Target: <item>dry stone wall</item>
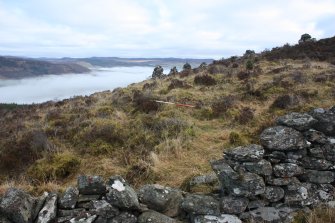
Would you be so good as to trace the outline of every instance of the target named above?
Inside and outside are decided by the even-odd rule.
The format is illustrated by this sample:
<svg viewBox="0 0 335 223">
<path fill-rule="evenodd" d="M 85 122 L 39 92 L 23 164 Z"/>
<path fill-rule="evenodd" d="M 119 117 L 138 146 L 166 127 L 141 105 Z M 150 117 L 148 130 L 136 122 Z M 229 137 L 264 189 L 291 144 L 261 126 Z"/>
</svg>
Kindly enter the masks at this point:
<svg viewBox="0 0 335 223">
<path fill-rule="evenodd" d="M 335 205 L 335 106 L 331 110 L 316 109 L 308 113 L 293 113 L 277 118 L 277 126 L 265 129 L 260 136 L 261 145 L 251 145 L 238 147 L 224 152 L 223 158 L 210 162 L 215 173 L 207 176 L 198 176 L 191 180 L 189 186 L 200 184 L 212 184 L 218 181 L 220 186 L 217 191 L 207 194 L 186 193 L 180 190 L 158 185 L 146 185 L 136 191 L 120 176 L 113 176 L 105 182 L 100 176 L 79 176 L 77 187 L 70 187 L 62 194 L 46 193 L 36 198 L 20 190 L 13 188 L 9 189 L 0 200 L 0 223 L 49 223 L 53 222 L 64 223 L 68 222 L 73 223 L 174 223 L 178 222 L 209 223 L 274 222 L 291 222 L 295 212 L 320 205 Z"/>
</svg>

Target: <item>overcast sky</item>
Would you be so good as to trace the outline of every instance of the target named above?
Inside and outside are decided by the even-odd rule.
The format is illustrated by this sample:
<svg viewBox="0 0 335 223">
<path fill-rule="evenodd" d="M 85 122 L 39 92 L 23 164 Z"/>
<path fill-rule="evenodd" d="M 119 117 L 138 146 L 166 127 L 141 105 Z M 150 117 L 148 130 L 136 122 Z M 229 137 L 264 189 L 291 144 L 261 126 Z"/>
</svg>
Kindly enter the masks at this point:
<svg viewBox="0 0 335 223">
<path fill-rule="evenodd" d="M 182 57 L 205 58 L 218 58 L 241 54 L 247 49 L 258 51 L 287 43 L 295 44 L 303 33 L 308 33 L 317 39 L 335 36 L 335 0 L 186 0 L 0 0 L 0 55 L 14 55 L 34 57 L 79 57 L 102 56 L 139 57 Z"/>
</svg>

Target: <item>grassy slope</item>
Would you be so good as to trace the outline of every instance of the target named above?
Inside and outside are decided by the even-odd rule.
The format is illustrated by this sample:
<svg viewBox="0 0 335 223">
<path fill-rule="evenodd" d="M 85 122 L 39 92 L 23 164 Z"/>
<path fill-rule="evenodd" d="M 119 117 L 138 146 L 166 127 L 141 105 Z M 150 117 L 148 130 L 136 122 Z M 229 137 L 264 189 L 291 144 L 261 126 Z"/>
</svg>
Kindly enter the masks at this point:
<svg viewBox="0 0 335 223">
<path fill-rule="evenodd" d="M 60 102 L 37 105 L 6 112 L 0 120 L 3 124 L 0 134 L 1 139 L 0 148 L 2 152 L 0 157 L 2 165 L 0 175 L 5 188 L 9 181 L 29 185 L 29 190 L 41 191 L 45 186 L 60 189 L 74 182 L 78 173 L 102 175 L 106 177 L 116 174 L 121 174 L 134 184 L 139 185 L 152 182 L 178 187 L 190 176 L 210 172 L 209 160 L 220 158 L 223 150 L 239 145 L 258 141 L 258 135 L 261 130 L 272 124 L 276 117 L 289 111 L 307 111 L 314 107 L 331 107 L 334 103 L 334 81 L 315 82 L 315 78 L 327 74 L 335 74 L 335 67 L 327 62 L 282 60 L 274 62 L 261 60 L 256 63 L 259 69 L 246 80 L 239 80 L 235 74 L 245 70 L 245 61 L 240 61 L 239 68 L 224 67 L 216 64 L 218 73 L 210 75 L 218 82 L 214 86 L 195 85 L 193 81 L 195 76 L 205 74 L 207 70 L 200 71 L 182 78 L 178 76 L 166 78 L 162 80 L 148 80 L 114 92 L 97 93 L 89 97 L 80 97 Z M 142 111 L 153 109 L 150 104 L 143 107 L 136 105 L 133 92 L 143 91 L 144 97 L 193 104 L 202 104 L 201 109 L 181 108 L 169 105 L 160 106 L 157 111 Z M 272 108 L 273 101 L 279 96 L 289 93 L 297 96 L 299 102 L 286 109 Z M 180 88 L 168 90 L 171 79 L 179 79 L 190 85 L 186 90 Z M 227 95 L 233 95 L 232 104 L 222 106 L 222 111 L 217 112 L 213 104 L 221 100 L 228 101 Z M 255 116 L 249 120 L 240 119 L 243 108 L 250 108 Z M 149 90 L 142 90 L 144 84 L 156 82 L 156 86 Z M 255 82 L 253 91 L 247 89 L 247 83 Z M 276 74 L 271 71 L 279 67 L 286 67 Z M 301 72 L 303 77 L 293 80 L 297 72 Z M 258 89 L 257 96 L 252 95 Z M 235 137 L 232 132 L 238 133 Z"/>
</svg>

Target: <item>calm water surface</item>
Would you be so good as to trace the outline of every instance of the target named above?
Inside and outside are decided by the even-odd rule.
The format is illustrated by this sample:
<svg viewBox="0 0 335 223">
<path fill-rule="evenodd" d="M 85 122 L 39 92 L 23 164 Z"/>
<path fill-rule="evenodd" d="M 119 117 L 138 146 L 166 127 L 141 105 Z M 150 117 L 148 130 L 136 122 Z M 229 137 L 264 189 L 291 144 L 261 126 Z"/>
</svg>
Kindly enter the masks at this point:
<svg viewBox="0 0 335 223">
<path fill-rule="evenodd" d="M 94 69 L 91 73 L 81 74 L 49 75 L 18 80 L 0 80 L 0 103 L 13 103 L 24 104 L 39 103 L 51 100 L 59 100 L 81 95 L 89 95 L 95 92 L 107 90 L 111 90 L 118 87 L 124 87 L 132 83 L 142 81 L 151 76 L 154 67 L 114 67 L 112 68 L 108 68 Z"/>
</svg>

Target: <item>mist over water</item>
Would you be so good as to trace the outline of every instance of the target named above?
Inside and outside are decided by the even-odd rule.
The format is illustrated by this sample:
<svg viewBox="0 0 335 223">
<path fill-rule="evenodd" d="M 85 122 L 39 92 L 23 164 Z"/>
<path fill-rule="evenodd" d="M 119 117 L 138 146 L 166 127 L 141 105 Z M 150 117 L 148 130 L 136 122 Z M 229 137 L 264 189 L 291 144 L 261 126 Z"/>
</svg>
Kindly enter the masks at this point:
<svg viewBox="0 0 335 223">
<path fill-rule="evenodd" d="M 81 74 L 48 75 L 18 80 L 0 80 L 0 103 L 12 103 L 25 104 L 40 103 L 52 100 L 59 100 L 81 95 L 89 95 L 96 92 L 108 90 L 112 90 L 118 87 L 124 87 L 132 83 L 142 81 L 151 76 L 154 67 L 114 67 L 110 68 L 94 69 L 91 73 Z"/>
</svg>

